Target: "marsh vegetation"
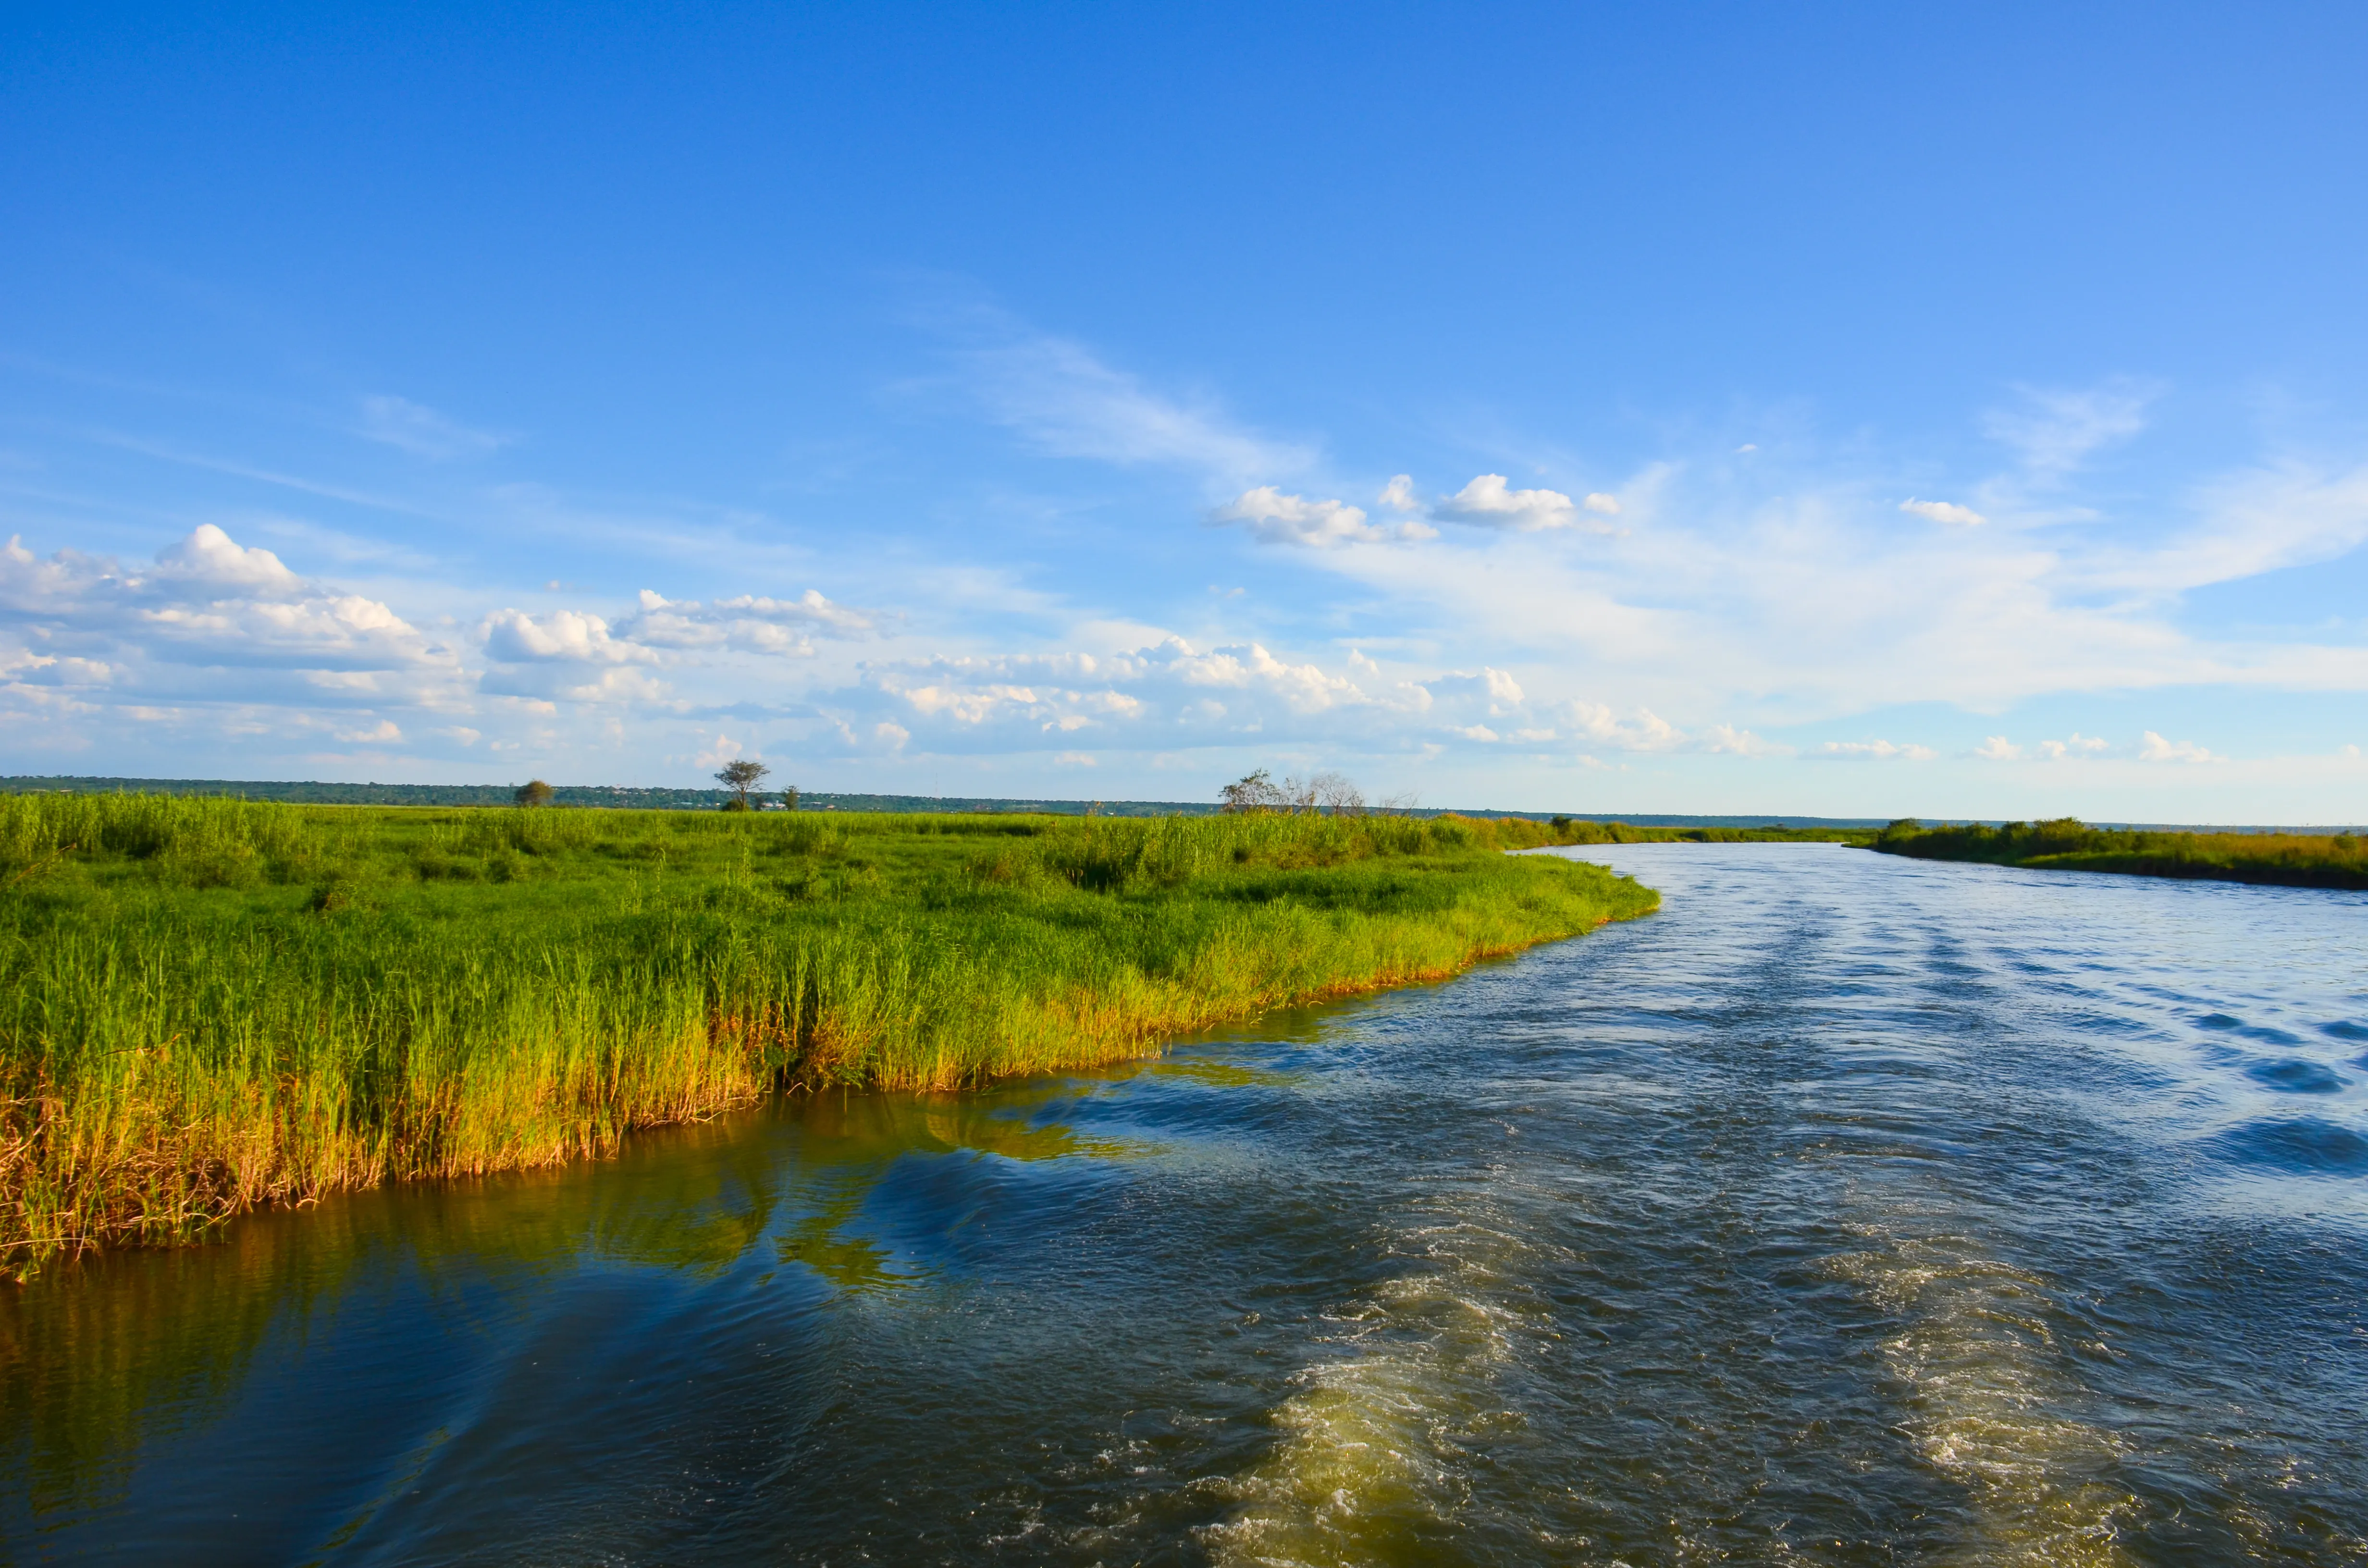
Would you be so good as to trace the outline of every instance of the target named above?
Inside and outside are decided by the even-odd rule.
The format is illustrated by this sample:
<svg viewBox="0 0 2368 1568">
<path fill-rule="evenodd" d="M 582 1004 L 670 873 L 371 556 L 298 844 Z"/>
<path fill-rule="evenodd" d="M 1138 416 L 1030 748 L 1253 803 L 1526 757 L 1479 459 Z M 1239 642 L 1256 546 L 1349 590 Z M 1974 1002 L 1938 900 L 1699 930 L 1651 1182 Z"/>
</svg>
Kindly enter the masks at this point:
<svg viewBox="0 0 2368 1568">
<path fill-rule="evenodd" d="M 830 1084 L 936 1090 L 1149 1053 L 1167 1037 L 1264 1009 L 1450 975 L 1476 960 L 1651 910 L 1656 895 L 1597 866 L 1496 853 L 1556 839 L 1543 824 L 1268 812 L 1183 819 L 317 807 L 156 796 L 43 795 L 0 799 L 0 1259 L 19 1275 L 58 1253 L 105 1242 L 183 1240 L 246 1208 L 392 1179 L 521 1168 L 608 1152 L 631 1127 L 699 1119 L 779 1089 Z"/>
<path fill-rule="evenodd" d="M 1881 852 L 1920 858 L 1981 862 L 2034 869 L 2067 869 L 2299 886 L 2368 888 L 2368 848 L 2356 835 L 2262 834 L 2104 829 L 2068 817 L 2037 822 L 1926 828 L 1912 819 L 1894 822 L 1871 845 Z"/>
</svg>

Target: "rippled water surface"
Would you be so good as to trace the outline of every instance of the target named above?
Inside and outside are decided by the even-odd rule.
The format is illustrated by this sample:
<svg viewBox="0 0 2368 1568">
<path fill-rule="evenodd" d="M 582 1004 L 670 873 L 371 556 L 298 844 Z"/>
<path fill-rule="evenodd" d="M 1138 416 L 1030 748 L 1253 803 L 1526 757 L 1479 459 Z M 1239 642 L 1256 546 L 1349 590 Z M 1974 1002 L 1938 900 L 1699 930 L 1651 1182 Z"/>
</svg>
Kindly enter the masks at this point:
<svg viewBox="0 0 2368 1568">
<path fill-rule="evenodd" d="M 242 1223 L 209 1249 L 115 1256 L 0 1298 L 0 1539 L 14 1560 L 248 1563 L 1220 1562 L 2368 1562 L 2368 897 L 1910 863 L 1826 846 L 1651 846 L 1585 851 L 1665 890 L 1662 914 L 1423 990 L 1244 1028 L 1127 1070 L 961 1097 L 826 1096 L 638 1142 L 624 1159 L 552 1176 L 370 1194 Z"/>
</svg>

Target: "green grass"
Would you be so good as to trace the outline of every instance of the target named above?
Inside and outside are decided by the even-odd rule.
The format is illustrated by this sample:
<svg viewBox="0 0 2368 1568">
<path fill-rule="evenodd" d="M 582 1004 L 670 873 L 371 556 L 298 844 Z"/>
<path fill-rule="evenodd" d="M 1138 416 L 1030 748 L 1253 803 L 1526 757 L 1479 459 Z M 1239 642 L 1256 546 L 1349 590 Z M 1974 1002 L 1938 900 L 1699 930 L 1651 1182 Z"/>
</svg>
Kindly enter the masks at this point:
<svg viewBox="0 0 2368 1568">
<path fill-rule="evenodd" d="M 193 1238 L 241 1210 L 386 1180 L 530 1167 L 607 1152 L 632 1127 L 700 1119 L 784 1086 L 834 1084 L 938 1090 L 1151 1053 L 1169 1036 L 1271 1008 L 1450 975 L 1481 959 L 1650 911 L 1657 896 L 1598 867 L 1496 852 L 1557 839 L 1543 824 L 1454 819 L 1251 817 L 1144 820 L 320 807 L 156 796 L 43 796 L 0 799 L 0 1264 L 21 1276 L 63 1249 Z"/>
<path fill-rule="evenodd" d="M 1982 862 L 2024 867 L 2329 888 L 2368 888 L 2368 846 L 2353 835 L 2222 834 L 2093 828 L 2069 817 L 2031 824 L 1924 829 L 1911 819 L 1893 824 L 1872 842 L 1878 851 L 1922 858 Z"/>
</svg>

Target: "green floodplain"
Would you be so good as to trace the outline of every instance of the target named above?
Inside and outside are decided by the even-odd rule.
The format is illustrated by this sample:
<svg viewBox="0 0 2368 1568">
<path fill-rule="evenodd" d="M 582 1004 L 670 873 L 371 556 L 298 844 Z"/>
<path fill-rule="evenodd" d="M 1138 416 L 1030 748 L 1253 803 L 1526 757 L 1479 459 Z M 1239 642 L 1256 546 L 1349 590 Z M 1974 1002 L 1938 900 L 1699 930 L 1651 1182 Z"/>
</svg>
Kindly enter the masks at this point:
<svg viewBox="0 0 2368 1568">
<path fill-rule="evenodd" d="M 1650 912 L 1658 895 L 1599 866 L 1500 850 L 1611 837 L 1599 824 L 1266 813 L 1159 819 L 309 806 L 154 795 L 48 795 L 0 799 L 0 1266 L 20 1278 L 59 1254 L 110 1243 L 192 1240 L 242 1210 L 383 1181 L 525 1168 L 605 1153 L 632 1128 L 699 1119 L 780 1090 L 831 1085 L 937 1090 L 1150 1054 L 1170 1037 L 1265 1010 L 1445 977 L 1485 959 Z"/>
</svg>

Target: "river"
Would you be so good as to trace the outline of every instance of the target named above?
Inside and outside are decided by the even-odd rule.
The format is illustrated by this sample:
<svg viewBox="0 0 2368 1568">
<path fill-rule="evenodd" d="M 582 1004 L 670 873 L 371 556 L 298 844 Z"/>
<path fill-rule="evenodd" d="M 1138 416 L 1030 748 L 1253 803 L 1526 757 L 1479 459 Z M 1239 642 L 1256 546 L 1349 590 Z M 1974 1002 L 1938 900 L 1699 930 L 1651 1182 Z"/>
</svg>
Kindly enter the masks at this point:
<svg viewBox="0 0 2368 1568">
<path fill-rule="evenodd" d="M 366 1193 L 243 1221 L 210 1247 L 104 1256 L 0 1297 L 0 1540 L 10 1561 L 211 1563 L 2069 1563 L 2368 1562 L 2368 895 L 1918 863 L 1823 846 L 1644 846 L 1579 850 L 1664 890 L 1661 914 L 1426 987 L 1184 1040 L 1162 1060 L 964 1096 L 818 1096 L 634 1141 L 622 1158 L 563 1172 Z"/>
</svg>

